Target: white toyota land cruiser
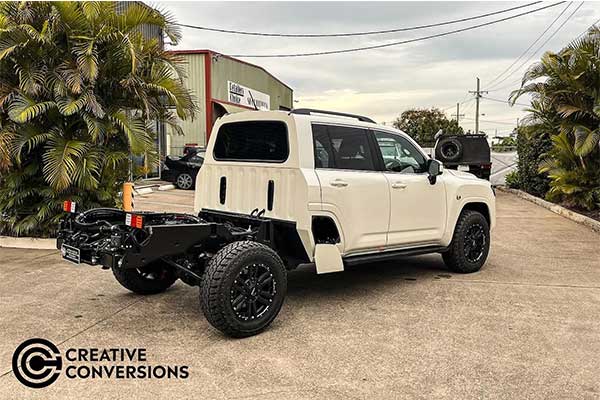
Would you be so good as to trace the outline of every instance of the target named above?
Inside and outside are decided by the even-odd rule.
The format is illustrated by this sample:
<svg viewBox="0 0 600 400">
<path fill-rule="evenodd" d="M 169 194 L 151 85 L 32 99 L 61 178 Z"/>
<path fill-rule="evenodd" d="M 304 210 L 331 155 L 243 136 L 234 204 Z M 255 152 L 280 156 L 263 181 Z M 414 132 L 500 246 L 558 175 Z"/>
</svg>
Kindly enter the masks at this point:
<svg viewBox="0 0 600 400">
<path fill-rule="evenodd" d="M 205 316 L 214 327 L 231 336 L 242 337 L 259 333 L 271 323 L 280 311 L 286 292 L 287 272 L 302 264 L 314 264 L 317 273 L 340 272 L 348 265 L 393 259 L 408 255 L 439 253 L 451 271 L 467 273 L 479 270 L 487 259 L 490 243 L 490 229 L 495 225 L 495 197 L 489 182 L 467 173 L 443 169 L 440 162 L 430 159 L 412 139 L 401 131 L 376 124 L 366 117 L 309 109 L 288 111 L 252 111 L 228 115 L 218 120 L 209 139 L 204 164 L 196 178 L 195 215 L 143 212 L 128 213 L 115 209 L 94 209 L 75 214 L 71 203 L 66 204 L 66 210 L 71 212 L 61 223 L 57 246 L 67 260 L 101 266 L 112 270 L 117 280 L 126 288 L 139 294 L 152 294 L 167 290 L 177 279 L 200 287 L 200 303 Z"/>
</svg>

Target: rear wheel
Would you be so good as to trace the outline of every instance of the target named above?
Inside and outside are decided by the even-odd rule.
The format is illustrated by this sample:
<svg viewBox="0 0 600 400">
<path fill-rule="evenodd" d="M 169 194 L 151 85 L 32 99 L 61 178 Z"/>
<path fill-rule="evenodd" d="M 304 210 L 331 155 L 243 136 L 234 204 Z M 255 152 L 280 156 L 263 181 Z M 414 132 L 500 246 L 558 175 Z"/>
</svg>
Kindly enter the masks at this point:
<svg viewBox="0 0 600 400">
<path fill-rule="evenodd" d="M 171 267 L 161 262 L 156 262 L 139 269 L 132 268 L 128 269 L 122 269 L 116 266 L 111 267 L 113 274 L 120 284 L 127 289 L 135 293 L 145 295 L 155 294 L 163 292 L 175 283 L 178 278 Z"/>
<path fill-rule="evenodd" d="M 254 335 L 259 333 L 268 327 L 278 314 L 283 304 L 287 288 L 287 274 L 281 258 L 270 248 L 260 243 L 249 241 L 241 241 L 229 244 L 220 250 L 208 263 L 201 286 L 200 295 L 201 307 L 209 323 L 228 336 L 237 337 L 245 337 Z"/>
<path fill-rule="evenodd" d="M 179 189 L 188 190 L 192 188 L 193 186 L 193 177 L 188 173 L 181 173 L 177 176 L 176 181 L 176 185 Z"/>
<path fill-rule="evenodd" d="M 486 260 L 489 252 L 490 241 L 489 224 L 483 215 L 477 211 L 465 210 L 461 214 L 456 225 L 452 241 L 447 252 L 442 254 L 445 263 L 451 271 L 462 273 L 469 273 L 478 271 L 482 267 Z"/>
</svg>

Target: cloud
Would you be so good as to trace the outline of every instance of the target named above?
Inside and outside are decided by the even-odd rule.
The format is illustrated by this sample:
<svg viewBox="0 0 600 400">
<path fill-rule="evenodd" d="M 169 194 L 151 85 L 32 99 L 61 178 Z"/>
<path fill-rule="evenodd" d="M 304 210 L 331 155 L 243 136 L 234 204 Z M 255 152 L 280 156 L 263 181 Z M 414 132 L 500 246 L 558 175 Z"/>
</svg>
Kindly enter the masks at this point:
<svg viewBox="0 0 600 400">
<path fill-rule="evenodd" d="M 480 75 L 483 86 L 502 71 L 532 43 L 565 6 L 561 5 L 541 12 L 476 30 L 421 42 L 355 53 L 302 58 L 249 58 L 245 60 L 261 65 L 292 87 L 299 106 L 330 109 L 368 115 L 380 121 L 391 121 L 405 109 L 413 107 L 430 107 L 449 108 L 448 114 L 454 113 L 453 104 L 470 99 L 468 91 L 475 89 L 475 78 Z M 419 25 L 472 16 L 516 6 L 525 3 L 489 2 L 243 2 L 215 3 L 211 2 L 167 2 L 159 5 L 173 12 L 179 22 L 203 26 L 254 31 L 292 33 L 325 33 L 367 31 Z M 493 17 L 443 27 L 400 33 L 359 37 L 306 39 L 240 36 L 186 29 L 179 49 L 194 49 L 207 48 L 227 54 L 266 54 L 317 51 L 366 46 L 414 38 L 476 24 L 494 19 Z M 546 47 L 557 50 L 580 33 L 598 17 L 593 4 L 585 4 Z M 520 107 L 512 107 L 496 102 L 482 101 L 481 108 L 487 119 L 509 123 L 524 115 Z M 511 129 L 511 125 L 482 123 L 482 127 L 491 131 Z M 494 98 L 507 99 L 511 88 L 492 93 Z M 473 129 L 473 122 L 466 119 L 460 123 L 466 129 Z M 521 78 L 522 69 L 504 83 Z M 474 110 L 468 109 L 472 102 L 463 107 L 474 118 Z M 564 17 L 574 9 L 574 4 Z"/>
</svg>

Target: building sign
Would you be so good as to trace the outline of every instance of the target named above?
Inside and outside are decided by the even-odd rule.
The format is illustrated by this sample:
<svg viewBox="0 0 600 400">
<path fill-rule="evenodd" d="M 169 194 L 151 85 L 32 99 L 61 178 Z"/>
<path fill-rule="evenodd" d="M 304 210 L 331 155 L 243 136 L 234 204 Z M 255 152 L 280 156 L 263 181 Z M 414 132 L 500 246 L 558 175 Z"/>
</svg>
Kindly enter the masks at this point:
<svg viewBox="0 0 600 400">
<path fill-rule="evenodd" d="M 257 108 L 260 110 L 270 110 L 270 95 L 246 87 L 237 83 L 228 80 L 228 93 L 229 102 L 237 105 L 253 108 Z"/>
</svg>

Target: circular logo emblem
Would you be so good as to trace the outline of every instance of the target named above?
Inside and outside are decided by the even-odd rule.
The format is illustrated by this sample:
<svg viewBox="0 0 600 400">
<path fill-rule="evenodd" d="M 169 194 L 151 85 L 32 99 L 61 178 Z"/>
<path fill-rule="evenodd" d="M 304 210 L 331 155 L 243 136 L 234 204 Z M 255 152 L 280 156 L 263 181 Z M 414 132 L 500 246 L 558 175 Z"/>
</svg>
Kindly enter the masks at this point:
<svg viewBox="0 0 600 400">
<path fill-rule="evenodd" d="M 13 373 L 22 384 L 31 388 L 40 388 L 47 387 L 58 379 L 62 366 L 62 359 L 59 349 L 51 342 L 45 339 L 37 338 L 32 338 L 24 342 L 18 346 L 13 355 L 12 364 Z"/>
</svg>

